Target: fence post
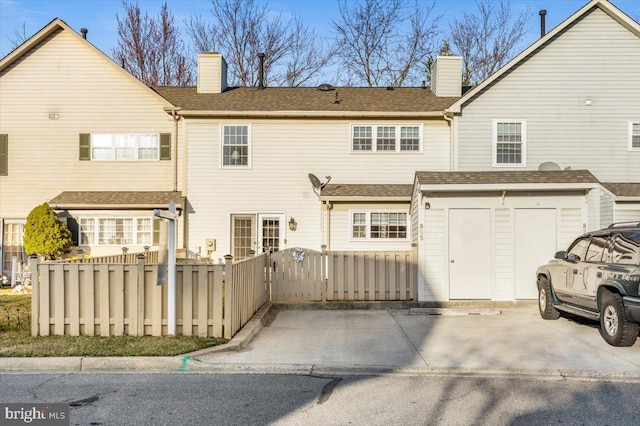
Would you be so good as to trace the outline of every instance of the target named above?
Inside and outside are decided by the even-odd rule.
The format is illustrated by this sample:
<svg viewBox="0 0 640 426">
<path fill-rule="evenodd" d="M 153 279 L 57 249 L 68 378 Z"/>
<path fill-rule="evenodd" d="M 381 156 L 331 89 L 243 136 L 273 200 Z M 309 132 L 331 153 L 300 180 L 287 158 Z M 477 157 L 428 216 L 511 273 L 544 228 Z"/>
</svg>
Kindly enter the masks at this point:
<svg viewBox="0 0 640 426">
<path fill-rule="evenodd" d="M 145 254 L 140 253 L 136 255 L 138 263 L 137 265 L 138 269 L 138 275 L 137 279 L 138 283 L 137 290 L 137 308 L 136 306 L 137 323 L 136 336 L 144 336 L 144 322 L 145 314 L 144 316 L 145 304 L 144 296 L 145 294 Z"/>
<path fill-rule="evenodd" d="M 39 319 L 40 315 L 39 311 L 40 285 L 38 277 L 38 255 L 31 255 L 29 258 L 29 262 L 31 277 L 31 286 L 32 290 L 31 299 L 31 335 L 35 337 L 39 335 Z"/>
<path fill-rule="evenodd" d="M 326 250 L 327 246 L 323 244 L 321 247 L 321 301 L 326 303 L 326 297 L 328 282 L 328 278 L 326 273 L 327 271 L 327 252 Z"/>
<path fill-rule="evenodd" d="M 224 304 L 224 319 L 223 323 L 224 331 L 224 338 L 231 339 L 233 334 L 231 316 L 232 309 L 233 277 L 233 256 L 229 254 L 224 256 L 225 262 L 225 281 Z"/>
<path fill-rule="evenodd" d="M 265 260 L 264 277 L 266 286 L 267 298 L 269 302 L 273 302 L 271 279 L 271 271 L 272 273 L 271 264 L 271 253 L 267 250 L 265 253 Z"/>
</svg>

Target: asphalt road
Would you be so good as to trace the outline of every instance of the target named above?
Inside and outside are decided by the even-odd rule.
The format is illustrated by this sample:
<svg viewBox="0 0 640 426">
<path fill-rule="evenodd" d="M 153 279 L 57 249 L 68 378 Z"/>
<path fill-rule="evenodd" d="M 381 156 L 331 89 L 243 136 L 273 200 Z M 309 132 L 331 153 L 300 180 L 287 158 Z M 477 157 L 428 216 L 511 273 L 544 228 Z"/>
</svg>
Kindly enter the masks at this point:
<svg viewBox="0 0 640 426">
<path fill-rule="evenodd" d="M 234 425 L 266 424 L 343 425 L 439 425 L 526 425 L 640 425 L 640 383 L 627 381 L 607 381 L 507 376 L 471 376 L 403 375 L 332 377 L 316 377 L 301 375 L 224 374 L 106 374 L 71 373 L 67 374 L 0 374 L 0 403 L 21 402 L 53 403 L 57 402 L 70 404 L 70 425 Z"/>
</svg>

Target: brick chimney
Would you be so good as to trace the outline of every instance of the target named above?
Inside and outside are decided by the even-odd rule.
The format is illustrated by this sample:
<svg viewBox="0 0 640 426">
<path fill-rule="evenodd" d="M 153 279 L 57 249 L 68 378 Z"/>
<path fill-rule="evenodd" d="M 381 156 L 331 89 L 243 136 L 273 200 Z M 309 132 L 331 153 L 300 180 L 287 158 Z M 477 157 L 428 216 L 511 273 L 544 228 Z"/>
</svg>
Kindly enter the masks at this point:
<svg viewBox="0 0 640 426">
<path fill-rule="evenodd" d="M 227 64 L 221 54 L 213 52 L 209 53 L 198 55 L 197 89 L 197 93 L 222 93 L 227 87 Z"/>
<path fill-rule="evenodd" d="M 431 68 L 431 89 L 434 94 L 439 97 L 460 97 L 462 92 L 462 58 L 459 56 L 437 56 Z"/>
</svg>

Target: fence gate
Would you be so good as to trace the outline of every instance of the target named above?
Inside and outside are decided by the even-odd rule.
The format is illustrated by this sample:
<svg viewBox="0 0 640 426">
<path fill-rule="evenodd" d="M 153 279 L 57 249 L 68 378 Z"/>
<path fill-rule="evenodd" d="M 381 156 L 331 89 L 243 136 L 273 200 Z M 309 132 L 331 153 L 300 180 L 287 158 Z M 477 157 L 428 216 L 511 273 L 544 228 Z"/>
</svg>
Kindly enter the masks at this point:
<svg viewBox="0 0 640 426">
<path fill-rule="evenodd" d="M 323 266 L 323 256 L 321 252 L 308 249 L 294 248 L 288 248 L 271 254 L 270 263 L 271 296 L 273 301 L 321 301 L 325 274 Z"/>
</svg>

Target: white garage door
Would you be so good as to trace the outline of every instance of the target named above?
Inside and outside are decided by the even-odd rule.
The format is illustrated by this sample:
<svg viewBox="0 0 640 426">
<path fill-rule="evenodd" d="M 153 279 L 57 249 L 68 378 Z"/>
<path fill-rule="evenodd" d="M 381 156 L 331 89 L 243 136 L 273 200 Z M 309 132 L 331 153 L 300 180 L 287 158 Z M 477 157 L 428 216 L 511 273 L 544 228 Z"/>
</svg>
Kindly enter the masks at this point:
<svg viewBox="0 0 640 426">
<path fill-rule="evenodd" d="M 514 246 L 515 269 L 514 273 L 515 283 L 515 293 L 516 299 L 537 299 L 537 291 L 535 274 L 537 267 L 549 261 L 553 256 L 556 250 L 556 209 L 515 209 L 514 213 L 515 217 Z"/>
<path fill-rule="evenodd" d="M 616 205 L 615 216 L 615 222 L 638 221 L 640 221 L 640 205 L 636 209 L 634 204 L 634 207 L 629 208 L 629 207 L 622 208 Z"/>
<path fill-rule="evenodd" d="M 449 214 L 449 243 L 450 299 L 491 299 L 491 266 L 490 209 L 450 209 Z"/>
</svg>

